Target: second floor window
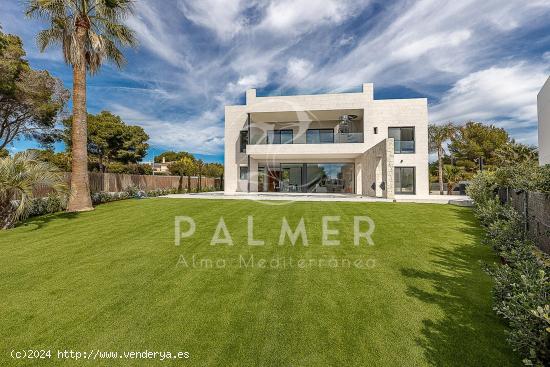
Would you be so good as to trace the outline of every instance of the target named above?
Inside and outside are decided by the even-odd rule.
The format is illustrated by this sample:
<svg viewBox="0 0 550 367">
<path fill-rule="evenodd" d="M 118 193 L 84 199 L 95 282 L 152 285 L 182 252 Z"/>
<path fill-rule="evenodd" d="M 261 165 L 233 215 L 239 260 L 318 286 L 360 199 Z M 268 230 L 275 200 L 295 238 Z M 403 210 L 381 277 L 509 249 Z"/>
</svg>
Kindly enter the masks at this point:
<svg viewBox="0 0 550 367">
<path fill-rule="evenodd" d="M 268 131 L 267 136 L 267 143 L 270 144 L 292 144 L 293 142 L 293 130 L 291 129 L 285 129 L 281 130 L 274 130 Z"/>
<path fill-rule="evenodd" d="M 334 129 L 308 129 L 306 133 L 306 143 L 309 144 L 332 143 L 334 143 Z"/>
<path fill-rule="evenodd" d="M 240 131 L 240 152 L 242 153 L 246 152 L 246 146 L 248 143 L 248 131 L 244 130 L 242 131 Z"/>
<path fill-rule="evenodd" d="M 415 134 L 414 127 L 390 127 L 388 133 L 388 138 L 394 138 L 394 153 L 415 153 Z"/>
</svg>

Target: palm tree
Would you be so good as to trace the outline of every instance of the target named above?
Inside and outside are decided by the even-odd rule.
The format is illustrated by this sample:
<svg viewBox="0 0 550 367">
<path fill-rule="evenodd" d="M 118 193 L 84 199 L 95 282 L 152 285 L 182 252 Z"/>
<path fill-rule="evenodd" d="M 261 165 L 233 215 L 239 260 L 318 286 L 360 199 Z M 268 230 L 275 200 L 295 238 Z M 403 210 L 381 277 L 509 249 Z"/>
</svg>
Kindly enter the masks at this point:
<svg viewBox="0 0 550 367">
<path fill-rule="evenodd" d="M 443 195 L 443 158 L 445 151 L 443 144 L 448 140 L 455 136 L 457 129 L 453 123 L 449 122 L 449 123 L 442 125 L 438 125 L 430 124 L 428 129 L 429 139 L 429 148 L 430 152 L 436 152 L 438 157 L 438 174 L 440 191 L 440 195 Z"/>
<path fill-rule="evenodd" d="M 201 192 L 202 188 L 202 182 L 201 184 L 202 175 L 204 167 L 205 164 L 203 160 L 199 159 L 195 161 L 196 167 L 196 171 L 198 175 L 198 187 L 197 192 Z"/>
<path fill-rule="evenodd" d="M 39 32 L 37 36 L 37 42 L 41 52 L 54 43 L 61 45 L 64 58 L 67 64 L 71 65 L 73 70 L 73 107 L 71 195 L 68 205 L 68 211 L 81 211 L 93 209 L 90 195 L 87 164 L 87 123 L 86 100 L 86 72 L 93 74 L 97 72 L 105 59 L 112 60 L 120 68 L 125 62 L 125 58 L 119 48 L 123 46 L 133 46 L 137 43 L 133 32 L 122 23 L 123 19 L 132 12 L 132 0 L 29 0 L 26 16 L 39 18 L 47 20 L 50 27 Z"/>
<path fill-rule="evenodd" d="M 55 166 L 50 163 L 39 160 L 38 155 L 36 151 L 27 151 L 16 154 L 14 157 L 9 156 L 0 159 L 0 229 L 6 229 L 11 227 L 21 219 L 25 218 L 28 209 L 31 204 L 34 197 L 33 189 L 39 186 L 51 189 L 57 193 L 66 193 L 67 189 L 62 173 Z"/>
<path fill-rule="evenodd" d="M 447 190 L 447 195 L 451 195 L 453 190 L 455 186 L 463 177 L 463 171 L 459 167 L 451 165 L 445 165 L 443 169 L 443 173 L 448 185 Z"/>
</svg>

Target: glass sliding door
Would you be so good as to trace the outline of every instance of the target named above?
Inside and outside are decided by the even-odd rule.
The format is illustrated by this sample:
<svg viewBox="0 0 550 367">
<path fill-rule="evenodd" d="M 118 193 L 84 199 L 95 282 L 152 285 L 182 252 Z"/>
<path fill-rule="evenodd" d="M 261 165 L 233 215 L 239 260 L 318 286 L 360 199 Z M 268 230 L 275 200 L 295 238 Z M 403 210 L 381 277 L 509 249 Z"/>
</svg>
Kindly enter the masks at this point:
<svg viewBox="0 0 550 367">
<path fill-rule="evenodd" d="M 307 189 L 307 192 L 320 193 L 354 193 L 354 163 L 309 163 L 305 165 L 307 168 L 306 181 L 305 185 Z"/>
<path fill-rule="evenodd" d="M 280 192 L 303 192 L 303 180 L 302 176 L 303 168 L 303 164 L 281 164 L 281 175 Z"/>
<path fill-rule="evenodd" d="M 411 194 L 409 195 L 415 194 L 415 167 L 394 167 L 394 174 L 395 194 Z"/>
<path fill-rule="evenodd" d="M 347 193 L 351 194 L 355 192 L 355 167 L 353 163 L 277 163 L 268 165 L 259 165 L 258 170 L 258 192 L 300 192 L 323 193 Z"/>
</svg>

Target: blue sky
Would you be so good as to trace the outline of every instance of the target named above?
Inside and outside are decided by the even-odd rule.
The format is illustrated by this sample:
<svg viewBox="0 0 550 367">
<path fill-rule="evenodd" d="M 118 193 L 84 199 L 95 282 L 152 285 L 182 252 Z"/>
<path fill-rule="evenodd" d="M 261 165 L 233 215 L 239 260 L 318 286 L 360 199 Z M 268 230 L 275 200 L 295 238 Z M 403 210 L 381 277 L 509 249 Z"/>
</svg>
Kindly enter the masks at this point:
<svg viewBox="0 0 550 367">
<path fill-rule="evenodd" d="M 108 64 L 88 83 L 88 110 L 93 113 L 106 109 L 118 114 L 128 123 L 142 126 L 151 137 L 149 158 L 166 149 L 190 151 L 209 161 L 223 161 L 223 105 L 243 103 L 245 89 L 255 87 L 259 95 L 269 95 L 355 91 L 365 82 L 375 82 L 375 98 L 428 97 L 431 122 L 453 121 L 459 123 L 472 119 L 491 123 L 506 128 L 517 141 L 537 145 L 536 96 L 550 73 L 550 0 L 418 1 L 279 0 L 182 0 L 152 1 L 136 1 L 135 15 L 126 21 L 136 32 L 141 47 L 127 51 L 128 65 L 121 71 Z M 71 70 L 63 61 L 58 47 L 41 54 L 37 49 L 33 37 L 44 25 L 38 21 L 25 19 L 23 1 L 1 0 L 0 21 L 4 31 L 22 36 L 29 61 L 34 67 L 47 69 L 71 89 Z M 19 141 L 11 148 L 14 152 L 32 146 L 33 142 Z"/>
</svg>

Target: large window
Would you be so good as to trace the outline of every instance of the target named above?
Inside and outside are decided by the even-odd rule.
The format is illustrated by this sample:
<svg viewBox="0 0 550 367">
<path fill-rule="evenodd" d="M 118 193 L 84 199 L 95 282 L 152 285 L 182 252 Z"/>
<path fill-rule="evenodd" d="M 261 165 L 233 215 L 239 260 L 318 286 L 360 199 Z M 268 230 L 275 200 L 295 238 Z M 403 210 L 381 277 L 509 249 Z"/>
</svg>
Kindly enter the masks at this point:
<svg viewBox="0 0 550 367">
<path fill-rule="evenodd" d="M 258 191 L 283 192 L 304 192 L 327 193 L 354 193 L 354 178 L 355 176 L 353 163 L 281 163 L 268 166 L 259 166 Z"/>
<path fill-rule="evenodd" d="M 240 152 L 242 153 L 246 152 L 246 146 L 248 143 L 248 131 L 244 130 L 242 131 L 240 131 Z"/>
<path fill-rule="evenodd" d="M 306 173 L 306 180 L 305 185 L 308 192 L 325 193 L 354 193 L 354 163 L 330 163 L 326 164 L 308 163 Z"/>
<path fill-rule="evenodd" d="M 395 194 L 415 194 L 415 167 L 394 167 L 394 182 Z"/>
<path fill-rule="evenodd" d="M 281 130 L 274 130 L 268 131 L 267 138 L 267 143 L 270 144 L 292 144 L 293 140 L 293 130 L 291 129 L 285 129 Z"/>
<path fill-rule="evenodd" d="M 394 153 L 415 153 L 415 134 L 414 127 L 390 127 L 388 133 L 388 138 L 394 138 Z"/>
<path fill-rule="evenodd" d="M 334 129 L 308 129 L 306 133 L 306 143 L 309 144 L 332 143 L 334 143 Z"/>
</svg>

